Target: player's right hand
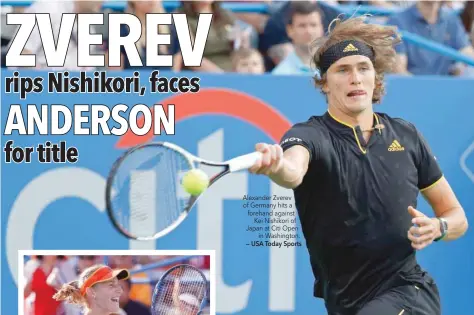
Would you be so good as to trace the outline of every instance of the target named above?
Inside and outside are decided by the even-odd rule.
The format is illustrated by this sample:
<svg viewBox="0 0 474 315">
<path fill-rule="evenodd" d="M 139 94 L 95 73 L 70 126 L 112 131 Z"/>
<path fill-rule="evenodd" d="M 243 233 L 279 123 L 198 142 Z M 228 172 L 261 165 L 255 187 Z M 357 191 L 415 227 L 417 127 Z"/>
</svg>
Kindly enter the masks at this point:
<svg viewBox="0 0 474 315">
<path fill-rule="evenodd" d="M 262 153 L 262 158 L 255 162 L 255 163 L 249 170 L 249 172 L 257 174 L 261 174 L 270 175 L 278 172 L 282 168 L 283 164 L 283 150 L 279 144 L 274 144 L 258 143 L 255 150 Z"/>
</svg>

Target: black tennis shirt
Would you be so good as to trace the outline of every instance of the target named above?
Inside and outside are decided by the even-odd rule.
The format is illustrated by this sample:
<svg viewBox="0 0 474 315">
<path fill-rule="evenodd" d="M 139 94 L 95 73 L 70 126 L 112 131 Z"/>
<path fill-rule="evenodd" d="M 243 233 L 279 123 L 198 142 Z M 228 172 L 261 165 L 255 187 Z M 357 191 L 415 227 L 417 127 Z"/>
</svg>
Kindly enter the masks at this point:
<svg viewBox="0 0 474 315">
<path fill-rule="evenodd" d="M 308 149 L 310 156 L 309 167 L 301 185 L 294 189 L 295 202 L 306 242 L 314 275 L 316 279 L 314 295 L 325 299 L 326 306 L 330 312 L 350 314 L 385 289 L 390 279 L 417 267 L 415 252 L 407 235 L 412 219 L 407 210 L 410 205 L 416 207 L 418 192 L 436 183 L 443 176 L 439 166 L 424 138 L 411 123 L 380 113 L 374 113 L 374 126 L 383 125 L 383 129 L 375 129 L 366 144 L 359 126 L 353 127 L 327 113 L 321 116 L 312 116 L 307 122 L 295 124 L 282 138 L 280 145 L 286 150 L 295 145 L 301 145 Z"/>
</svg>

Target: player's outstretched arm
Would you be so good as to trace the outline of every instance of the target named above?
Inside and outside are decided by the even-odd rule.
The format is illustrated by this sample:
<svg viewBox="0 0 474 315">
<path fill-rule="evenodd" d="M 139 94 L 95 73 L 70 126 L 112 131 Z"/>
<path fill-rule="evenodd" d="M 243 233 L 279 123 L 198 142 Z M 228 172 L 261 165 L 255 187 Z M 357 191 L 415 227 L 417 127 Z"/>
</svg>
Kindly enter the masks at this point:
<svg viewBox="0 0 474 315">
<path fill-rule="evenodd" d="M 308 150 L 302 146 L 298 145 L 293 146 L 284 152 L 280 145 L 276 144 L 271 145 L 271 144 L 260 143 L 256 145 L 256 150 L 262 153 L 262 158 L 255 163 L 249 170 L 251 173 L 267 175 L 272 181 L 281 186 L 290 189 L 298 187 L 301 183 L 307 171 L 310 158 Z"/>
</svg>

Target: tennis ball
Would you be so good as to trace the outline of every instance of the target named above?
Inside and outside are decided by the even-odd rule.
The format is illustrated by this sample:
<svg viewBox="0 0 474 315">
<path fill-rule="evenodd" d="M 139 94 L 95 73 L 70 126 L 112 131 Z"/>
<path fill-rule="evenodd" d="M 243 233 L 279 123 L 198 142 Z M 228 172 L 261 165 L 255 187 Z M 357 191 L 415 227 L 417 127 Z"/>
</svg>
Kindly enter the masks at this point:
<svg viewBox="0 0 474 315">
<path fill-rule="evenodd" d="M 193 169 L 187 172 L 186 172 L 182 179 L 182 185 L 186 192 L 194 196 L 201 194 L 209 185 L 209 179 L 206 173 L 199 169 Z"/>
</svg>

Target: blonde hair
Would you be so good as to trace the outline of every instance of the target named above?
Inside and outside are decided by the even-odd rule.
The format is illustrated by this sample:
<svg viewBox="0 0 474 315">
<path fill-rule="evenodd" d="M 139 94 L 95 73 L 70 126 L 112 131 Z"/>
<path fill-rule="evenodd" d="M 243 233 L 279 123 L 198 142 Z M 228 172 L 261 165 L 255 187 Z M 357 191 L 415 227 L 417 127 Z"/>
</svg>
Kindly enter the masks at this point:
<svg viewBox="0 0 474 315">
<path fill-rule="evenodd" d="M 59 291 L 53 295 L 53 299 L 57 301 L 66 301 L 67 303 L 80 305 L 87 306 L 87 300 L 81 294 L 80 288 L 84 283 L 95 271 L 104 266 L 105 265 L 99 264 L 100 265 L 95 265 L 88 268 L 83 271 L 79 277 L 79 279 L 62 285 Z"/>
<path fill-rule="evenodd" d="M 321 71 L 321 58 L 325 51 L 333 45 L 344 40 L 356 40 L 364 43 L 373 48 L 374 54 L 374 68 L 376 73 L 375 78 L 375 87 L 372 101 L 376 103 L 380 102 L 385 93 L 384 78 L 384 73 L 393 71 L 396 61 L 396 53 L 394 46 L 402 41 L 396 27 L 372 24 L 365 23 L 366 16 L 360 17 L 353 17 L 343 21 L 339 17 L 332 21 L 329 27 L 329 31 L 327 36 L 320 39 L 315 42 L 317 50 L 313 57 L 313 61 L 317 68 Z M 315 75 L 314 79 L 316 86 L 321 87 L 325 84 L 327 79 L 326 74 L 323 74 L 321 78 Z M 331 30 L 333 24 L 336 26 Z"/>
</svg>

